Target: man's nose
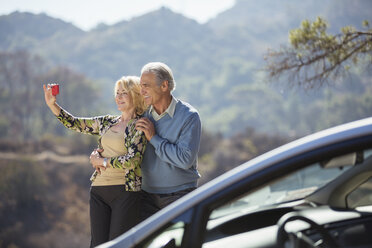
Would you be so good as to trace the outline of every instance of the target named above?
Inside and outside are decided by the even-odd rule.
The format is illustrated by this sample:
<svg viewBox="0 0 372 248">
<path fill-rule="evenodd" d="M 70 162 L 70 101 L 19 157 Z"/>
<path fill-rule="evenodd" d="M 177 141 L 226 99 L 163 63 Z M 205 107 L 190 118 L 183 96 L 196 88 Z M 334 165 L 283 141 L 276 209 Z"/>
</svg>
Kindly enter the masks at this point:
<svg viewBox="0 0 372 248">
<path fill-rule="evenodd" d="M 142 86 L 140 91 L 141 95 L 145 95 L 145 91 L 143 87 Z"/>
</svg>

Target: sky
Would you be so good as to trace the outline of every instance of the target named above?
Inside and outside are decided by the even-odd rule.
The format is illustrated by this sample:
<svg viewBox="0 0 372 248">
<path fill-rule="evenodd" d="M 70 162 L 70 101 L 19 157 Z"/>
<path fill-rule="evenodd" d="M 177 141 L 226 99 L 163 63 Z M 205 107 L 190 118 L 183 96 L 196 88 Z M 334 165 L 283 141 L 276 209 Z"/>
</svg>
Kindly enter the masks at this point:
<svg viewBox="0 0 372 248">
<path fill-rule="evenodd" d="M 69 22 L 86 31 L 94 28 L 97 24 L 102 23 L 109 25 L 125 20 L 129 20 L 134 17 L 139 16 L 158 9 L 163 6 L 170 8 L 173 11 L 195 20 L 200 23 L 204 23 L 218 14 L 234 6 L 235 0 L 144 0 L 0 0 L 0 15 L 6 15 L 15 11 L 28 12 L 36 14 L 44 13 L 52 17 L 60 19 Z"/>
</svg>

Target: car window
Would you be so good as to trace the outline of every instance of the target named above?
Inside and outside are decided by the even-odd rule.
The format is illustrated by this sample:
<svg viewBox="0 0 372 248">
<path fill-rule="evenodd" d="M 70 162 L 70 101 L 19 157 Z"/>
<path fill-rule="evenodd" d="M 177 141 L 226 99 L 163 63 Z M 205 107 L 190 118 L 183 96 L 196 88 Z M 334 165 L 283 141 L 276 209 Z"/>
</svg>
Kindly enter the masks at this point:
<svg viewBox="0 0 372 248">
<path fill-rule="evenodd" d="M 351 165 L 339 167 L 325 167 L 323 162 L 321 163 L 315 163 L 305 168 L 301 169 L 270 184 L 265 187 L 241 197 L 212 211 L 210 219 L 214 219 L 234 213 L 249 211 L 270 205 L 301 199 L 312 193 L 319 188 L 323 186 L 346 171 L 351 168 Z"/>
<path fill-rule="evenodd" d="M 242 196 L 212 211 L 209 219 L 212 220 L 231 214 L 239 215 L 239 212 L 242 213 L 274 204 L 277 204 L 302 199 L 314 192 L 339 176 L 354 166 L 361 163 L 372 156 L 372 149 L 356 152 L 341 155 L 317 162 L 296 171 L 286 176 L 276 180 L 270 183 L 266 186 L 254 192 Z M 366 199 L 359 199 L 358 196 L 363 195 L 366 190 L 371 190 L 371 196 L 370 203 L 372 200 L 372 186 L 370 181 L 363 184 L 348 197 L 348 201 L 350 201 L 350 205 L 357 206 L 356 202 L 368 204 Z"/>
<path fill-rule="evenodd" d="M 145 248 L 154 248 L 165 247 L 170 248 L 174 247 L 174 248 L 182 246 L 181 245 L 185 227 L 185 223 L 181 221 L 180 221 L 165 229 L 159 234 L 144 245 Z"/>
<path fill-rule="evenodd" d="M 371 206 L 372 204 L 372 177 L 369 177 L 368 179 L 363 182 L 360 182 L 360 185 L 348 195 L 346 199 L 348 207 L 351 208 L 356 208 L 366 206 Z M 368 160 L 369 164 L 371 162 L 372 156 L 372 149 L 371 149 L 364 151 L 364 160 Z"/>
<path fill-rule="evenodd" d="M 362 184 L 347 196 L 347 203 L 350 208 L 355 208 L 359 207 L 372 205 L 372 178 L 370 178 Z"/>
<path fill-rule="evenodd" d="M 271 206 L 275 208 L 277 204 L 286 203 L 285 206 L 290 206 L 288 203 L 301 200 L 318 190 L 348 171 L 352 168 L 370 163 L 372 154 L 372 149 L 349 153 L 341 156 L 333 157 L 311 164 L 281 178 L 275 179 L 264 186 L 257 190 L 243 195 L 223 205 L 212 210 L 207 223 L 207 229 L 208 235 L 205 242 L 207 242 L 219 239 L 219 231 L 218 227 L 233 220 L 254 212 L 269 209 Z M 347 196 L 347 202 L 349 207 L 372 206 L 372 176 L 359 184 L 359 187 Z"/>
</svg>

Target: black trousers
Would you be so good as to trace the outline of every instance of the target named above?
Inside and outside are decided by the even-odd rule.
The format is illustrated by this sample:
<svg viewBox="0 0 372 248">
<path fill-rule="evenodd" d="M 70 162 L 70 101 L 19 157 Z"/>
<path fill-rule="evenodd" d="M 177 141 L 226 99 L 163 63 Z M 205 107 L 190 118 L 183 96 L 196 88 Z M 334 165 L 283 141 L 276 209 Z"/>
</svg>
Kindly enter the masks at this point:
<svg viewBox="0 0 372 248">
<path fill-rule="evenodd" d="M 167 194 L 157 194 L 149 193 L 143 190 L 141 192 L 141 220 L 143 220 L 149 217 L 168 205 L 195 189 L 196 188 L 191 188 Z"/>
<path fill-rule="evenodd" d="M 125 191 L 124 185 L 115 185 L 111 186 L 92 186 L 90 192 L 90 212 L 91 234 L 91 243 L 90 247 L 94 247 L 113 239 L 121 235 L 135 225 L 140 222 L 140 192 L 131 192 Z"/>
</svg>

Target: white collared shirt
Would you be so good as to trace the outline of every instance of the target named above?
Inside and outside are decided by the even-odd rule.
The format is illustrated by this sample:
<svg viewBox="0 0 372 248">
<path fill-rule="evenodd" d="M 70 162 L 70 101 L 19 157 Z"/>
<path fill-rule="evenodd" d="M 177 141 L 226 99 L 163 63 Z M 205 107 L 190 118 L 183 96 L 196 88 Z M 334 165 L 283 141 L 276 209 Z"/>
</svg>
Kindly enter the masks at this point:
<svg viewBox="0 0 372 248">
<path fill-rule="evenodd" d="M 178 100 L 176 99 L 172 96 L 172 99 L 170 104 L 166 110 L 161 114 L 159 115 L 151 105 L 149 112 L 150 110 L 150 112 L 155 121 L 157 121 L 159 120 L 167 114 L 172 118 L 174 118 L 173 117 Z"/>
</svg>

